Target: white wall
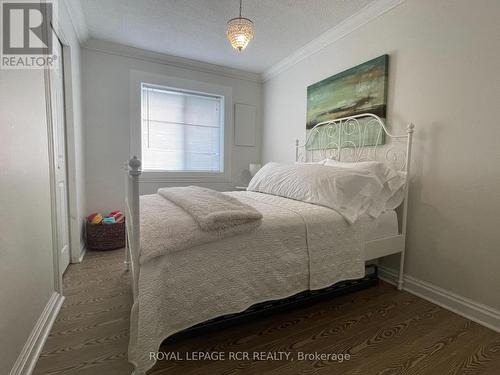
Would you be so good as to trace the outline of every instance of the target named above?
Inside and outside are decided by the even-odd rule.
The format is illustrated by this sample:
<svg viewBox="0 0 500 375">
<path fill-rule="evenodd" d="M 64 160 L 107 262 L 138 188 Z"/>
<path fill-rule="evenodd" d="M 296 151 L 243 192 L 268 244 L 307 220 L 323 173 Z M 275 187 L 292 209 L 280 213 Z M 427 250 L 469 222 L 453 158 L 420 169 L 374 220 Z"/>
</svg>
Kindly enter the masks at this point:
<svg viewBox="0 0 500 375">
<path fill-rule="evenodd" d="M 0 258 L 0 374 L 8 374 L 54 290 L 49 163 L 47 133 L 45 92 L 43 70 L 0 70 Z"/>
<path fill-rule="evenodd" d="M 36 327 L 41 330 L 33 330 L 55 290 L 51 213 L 49 159 L 44 72 L 40 70 L 0 70 L 0 223 L 0 315 L 0 374 L 8 374 L 33 331 L 42 334 L 48 326 Z M 82 133 L 80 88 L 79 45 L 67 12 L 60 1 L 58 30 L 71 48 L 67 63 L 71 63 L 71 68 L 66 72 L 71 79 L 72 88 L 67 94 L 67 107 L 72 113 L 67 113 L 68 143 L 72 142 L 76 149 L 68 149 L 69 184 L 75 187 L 76 194 L 70 197 L 72 241 L 77 241 L 76 251 L 80 252 L 81 220 L 84 209 L 82 150 L 83 137 Z M 30 366 L 35 358 L 33 353 L 25 353 L 30 355 L 25 366 Z M 41 339 L 35 344 L 43 344 Z M 50 305 L 51 310 L 56 306 Z"/>
<path fill-rule="evenodd" d="M 413 163 L 413 181 L 410 194 L 407 263 L 406 272 L 415 277 L 500 310 L 500 252 L 498 232 L 500 225 L 500 129 L 497 112 L 500 102 L 500 51 L 498 44 L 500 39 L 499 0 L 484 0 L 472 2 L 468 0 L 408 0 L 402 4 L 266 82 L 264 86 L 263 161 L 294 161 L 294 139 L 305 137 L 306 86 L 385 53 L 390 54 L 388 122 L 392 132 L 403 132 L 410 121 L 416 124 Z"/>
<path fill-rule="evenodd" d="M 68 185 L 70 191 L 69 198 L 69 205 L 71 244 L 71 262 L 80 262 L 84 246 L 83 230 L 86 214 L 86 208 L 84 152 L 84 143 L 82 112 L 81 51 L 79 41 L 76 34 L 67 8 L 64 1 L 60 1 L 58 10 L 59 19 L 58 32 L 64 45 L 65 81 L 65 87 L 67 143 Z"/>
<path fill-rule="evenodd" d="M 83 90 L 84 106 L 87 213 L 96 211 L 105 212 L 115 209 L 123 209 L 124 187 L 124 166 L 130 155 L 129 149 L 130 141 L 130 74 L 131 70 L 204 82 L 232 88 L 233 103 L 242 103 L 256 105 L 260 114 L 261 84 L 250 80 L 233 78 L 223 75 L 180 67 L 182 62 L 174 66 L 163 63 L 158 59 L 148 59 L 149 52 L 99 42 L 95 42 L 83 49 Z M 248 183 L 246 172 L 249 163 L 258 162 L 260 158 L 260 147 L 244 147 L 234 146 L 224 152 L 231 153 L 231 183 L 211 183 L 203 185 L 222 190 L 229 189 L 235 185 Z M 151 183 L 141 183 L 141 193 L 154 193 L 160 185 Z M 133 51 L 134 57 L 125 56 L 124 51 Z M 122 51 L 110 53 L 110 49 Z M 169 186 L 165 183 L 160 186 Z M 100 50 L 96 50 L 96 44 Z M 108 52 L 103 51 L 106 47 Z"/>
</svg>

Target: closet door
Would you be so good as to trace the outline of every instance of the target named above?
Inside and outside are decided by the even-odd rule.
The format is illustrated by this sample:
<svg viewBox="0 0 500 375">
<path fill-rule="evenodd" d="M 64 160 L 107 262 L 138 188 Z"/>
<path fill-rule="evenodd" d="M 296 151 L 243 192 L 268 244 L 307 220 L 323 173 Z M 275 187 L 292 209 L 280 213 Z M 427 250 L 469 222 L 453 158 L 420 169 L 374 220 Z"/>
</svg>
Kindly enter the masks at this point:
<svg viewBox="0 0 500 375">
<path fill-rule="evenodd" d="M 59 271 L 62 275 L 69 264 L 70 256 L 68 202 L 68 193 L 66 155 L 66 134 L 64 92 L 63 50 L 63 46 L 52 29 L 54 52 L 57 56 L 54 67 L 49 71 L 50 93 L 50 104 L 52 124 L 54 157 L 53 159 L 55 164 L 54 168 L 55 172 L 54 179 L 56 198 L 57 220 L 56 224 L 57 234 L 57 246 L 59 257 Z"/>
</svg>

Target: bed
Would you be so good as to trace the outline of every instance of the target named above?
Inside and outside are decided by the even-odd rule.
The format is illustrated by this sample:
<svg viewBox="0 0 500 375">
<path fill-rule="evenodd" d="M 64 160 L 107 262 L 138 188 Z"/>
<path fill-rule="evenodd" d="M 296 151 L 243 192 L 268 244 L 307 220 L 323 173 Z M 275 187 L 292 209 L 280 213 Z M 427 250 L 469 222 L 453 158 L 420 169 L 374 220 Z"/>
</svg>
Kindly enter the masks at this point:
<svg viewBox="0 0 500 375">
<path fill-rule="evenodd" d="M 255 304 L 287 297 L 303 291 L 320 289 L 344 280 L 363 278 L 365 262 L 392 254 L 401 254 L 397 289 L 402 289 L 406 227 L 408 183 L 404 185 L 402 201 L 396 210 L 386 210 L 374 220 L 364 215 L 353 226 L 342 215 L 328 207 L 282 196 L 254 191 L 229 192 L 225 193 L 262 213 L 262 224 L 252 231 L 204 243 L 196 243 L 177 252 L 156 252 L 174 235 L 164 229 L 172 216 L 183 215 L 179 207 L 157 194 L 139 196 L 140 161 L 134 157 L 128 163 L 126 204 L 128 245 L 126 262 L 130 271 L 134 302 L 131 314 L 131 337 L 129 349 L 129 359 L 136 368 L 134 374 L 143 374 L 155 364 L 149 360 L 148 353 L 157 351 L 162 341 L 169 336 L 201 322 L 227 314 L 238 313 Z M 296 162 L 312 162 L 323 157 L 350 162 L 380 160 L 403 173 L 408 181 L 413 125 L 408 126 L 407 135 L 393 135 L 388 132 L 382 120 L 373 114 L 363 114 L 320 123 L 310 130 L 304 144 L 296 143 Z M 373 141 L 373 135 L 387 137 L 387 144 L 365 145 L 368 132 Z"/>
</svg>

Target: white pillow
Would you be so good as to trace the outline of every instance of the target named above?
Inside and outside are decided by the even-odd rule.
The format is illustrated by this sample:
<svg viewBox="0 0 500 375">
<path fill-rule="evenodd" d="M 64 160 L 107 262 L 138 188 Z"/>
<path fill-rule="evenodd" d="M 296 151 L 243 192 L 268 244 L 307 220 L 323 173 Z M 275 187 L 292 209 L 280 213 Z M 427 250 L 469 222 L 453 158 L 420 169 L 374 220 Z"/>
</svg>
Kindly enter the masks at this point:
<svg viewBox="0 0 500 375">
<path fill-rule="evenodd" d="M 343 216 L 348 222 L 353 223 L 371 207 L 376 196 L 380 195 L 385 186 L 376 175 L 370 171 L 361 169 L 357 170 L 346 168 L 309 164 L 305 165 L 300 164 L 290 165 L 272 162 L 267 164 L 257 172 L 250 182 L 247 190 L 275 195 L 332 208 Z"/>
<path fill-rule="evenodd" d="M 374 173 L 380 180 L 384 184 L 384 188 L 381 194 L 372 204 L 372 207 L 366 212 L 372 216 L 376 217 L 383 211 L 397 208 L 400 205 L 404 198 L 406 185 L 406 175 L 404 172 L 396 171 L 390 168 L 384 163 L 376 161 L 348 162 L 342 162 L 331 159 L 326 159 L 324 165 L 341 168 L 346 168 L 359 171 L 360 170 L 365 170 Z"/>
</svg>

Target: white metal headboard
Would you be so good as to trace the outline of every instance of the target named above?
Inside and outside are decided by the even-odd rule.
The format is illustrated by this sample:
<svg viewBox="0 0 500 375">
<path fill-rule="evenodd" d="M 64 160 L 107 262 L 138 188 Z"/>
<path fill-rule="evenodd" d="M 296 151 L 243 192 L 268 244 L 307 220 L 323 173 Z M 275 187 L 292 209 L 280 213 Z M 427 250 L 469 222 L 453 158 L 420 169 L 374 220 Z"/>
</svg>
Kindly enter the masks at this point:
<svg viewBox="0 0 500 375">
<path fill-rule="evenodd" d="M 409 165 L 414 124 L 410 124 L 407 129 L 407 134 L 401 135 L 394 135 L 389 132 L 380 117 L 370 113 L 366 113 L 357 115 L 330 120 L 319 123 L 309 130 L 305 143 L 300 145 L 299 140 L 296 141 L 296 161 L 316 161 L 322 159 L 329 158 L 341 161 L 350 161 L 354 162 L 371 160 L 382 161 L 394 168 L 403 171 L 407 171 Z M 386 137 L 386 144 L 380 144 L 383 137 Z M 406 141 L 406 145 L 402 145 L 396 141 Z"/>
</svg>

